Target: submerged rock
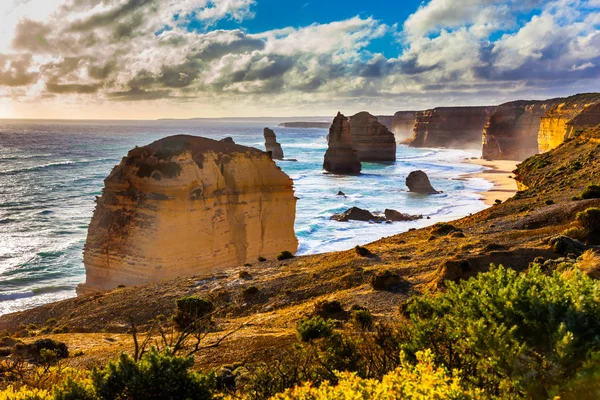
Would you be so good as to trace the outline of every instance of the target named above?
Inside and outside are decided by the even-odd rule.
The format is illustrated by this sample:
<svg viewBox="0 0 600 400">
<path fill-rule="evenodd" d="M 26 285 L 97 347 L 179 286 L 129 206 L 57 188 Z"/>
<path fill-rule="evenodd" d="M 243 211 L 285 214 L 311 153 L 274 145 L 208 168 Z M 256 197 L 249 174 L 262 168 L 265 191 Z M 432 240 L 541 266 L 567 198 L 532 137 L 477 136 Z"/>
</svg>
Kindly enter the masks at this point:
<svg viewBox="0 0 600 400">
<path fill-rule="evenodd" d="M 436 194 L 441 192 L 434 189 L 431 184 L 429 179 L 426 173 L 420 170 L 410 173 L 406 179 L 406 184 L 410 191 L 412 192 L 424 194 Z"/>
<path fill-rule="evenodd" d="M 272 158 L 275 160 L 282 160 L 284 157 L 284 153 L 280 144 L 276 140 L 276 135 L 274 131 L 268 128 L 265 128 L 264 131 L 265 145 L 266 151 L 271 153 Z"/>
<path fill-rule="evenodd" d="M 351 220 L 362 221 L 368 221 L 381 222 L 385 221 L 385 218 L 373 214 L 369 211 L 357 207 L 353 207 L 342 213 L 332 216 L 331 219 L 341 222 L 346 222 Z"/>
<path fill-rule="evenodd" d="M 398 211 L 389 209 L 386 209 L 384 213 L 385 217 L 388 221 L 397 222 L 413 221 L 418 220 L 423 218 L 423 216 L 421 215 L 413 215 L 402 213 Z"/>
<path fill-rule="evenodd" d="M 328 149 L 325 155 L 323 167 L 325 171 L 340 174 L 356 174 L 360 173 L 362 167 L 357 152 L 352 145 L 352 141 L 350 124 L 348 118 L 338 112 L 331 126 L 328 138 Z"/>
<path fill-rule="evenodd" d="M 298 244 L 294 231 L 296 201 L 290 178 L 280 170 L 266 153 L 256 149 L 198 137 L 181 135 L 162 139 L 144 147 L 133 149 L 111 173 L 106 180 L 102 196 L 97 202 L 84 249 L 84 262 L 86 270 L 86 282 L 78 287 L 79 293 L 116 288 L 120 285 L 135 285 L 187 275 L 220 271 L 235 266 L 253 262 L 259 257 L 273 258 L 283 250 L 295 252 Z"/>
<path fill-rule="evenodd" d="M 378 118 L 366 112 L 360 112 L 350 118 L 350 122 L 352 143 L 352 147 L 357 151 L 360 162 L 396 161 L 396 143 L 394 135 L 386 126 L 379 122 Z"/>
</svg>

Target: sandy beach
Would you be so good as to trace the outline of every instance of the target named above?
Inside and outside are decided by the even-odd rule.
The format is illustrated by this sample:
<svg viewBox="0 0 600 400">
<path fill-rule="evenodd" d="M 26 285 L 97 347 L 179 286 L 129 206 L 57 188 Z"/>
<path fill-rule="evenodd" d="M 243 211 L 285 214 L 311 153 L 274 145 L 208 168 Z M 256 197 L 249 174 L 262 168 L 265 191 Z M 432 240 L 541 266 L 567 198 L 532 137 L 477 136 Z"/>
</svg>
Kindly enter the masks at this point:
<svg viewBox="0 0 600 400">
<path fill-rule="evenodd" d="M 504 201 L 512 197 L 517 191 L 517 186 L 515 180 L 511 177 L 515 176 L 513 172 L 521 161 L 503 160 L 499 160 L 489 161 L 481 159 L 466 159 L 465 162 L 486 167 L 484 171 L 477 173 L 465 175 L 467 178 L 472 177 L 481 178 L 492 182 L 494 186 L 490 191 L 481 192 L 484 203 L 488 205 L 492 205 L 498 200 Z"/>
</svg>

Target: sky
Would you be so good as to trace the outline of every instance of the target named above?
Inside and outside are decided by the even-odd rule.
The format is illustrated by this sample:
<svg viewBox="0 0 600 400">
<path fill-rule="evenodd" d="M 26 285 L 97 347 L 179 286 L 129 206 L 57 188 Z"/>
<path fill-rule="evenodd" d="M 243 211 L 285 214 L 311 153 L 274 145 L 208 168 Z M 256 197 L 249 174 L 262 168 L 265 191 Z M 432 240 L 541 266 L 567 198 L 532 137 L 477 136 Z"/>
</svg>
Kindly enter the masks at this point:
<svg viewBox="0 0 600 400">
<path fill-rule="evenodd" d="M 131 119 L 334 115 L 338 110 L 348 114 L 366 110 L 374 114 L 390 114 L 402 110 L 418 110 L 450 105 L 493 105 L 517 99 L 542 99 L 600 90 L 600 0 L 289 0 L 0 0 L 0 118 Z"/>
</svg>

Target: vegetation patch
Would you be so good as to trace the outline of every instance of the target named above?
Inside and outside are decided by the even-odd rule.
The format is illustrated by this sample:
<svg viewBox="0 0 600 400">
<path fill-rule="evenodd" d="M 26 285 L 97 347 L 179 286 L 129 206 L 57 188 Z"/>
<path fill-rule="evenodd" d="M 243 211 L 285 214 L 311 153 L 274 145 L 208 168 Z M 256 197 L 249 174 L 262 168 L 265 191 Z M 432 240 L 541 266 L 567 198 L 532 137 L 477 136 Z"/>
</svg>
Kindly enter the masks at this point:
<svg viewBox="0 0 600 400">
<path fill-rule="evenodd" d="M 210 300 L 193 296 L 183 297 L 176 301 L 176 309 L 173 320 L 179 329 L 186 329 L 198 323 L 209 316 L 209 314 L 213 312 L 214 308 L 214 304 Z"/>
<path fill-rule="evenodd" d="M 289 251 L 283 251 L 277 256 L 277 260 L 280 261 L 286 260 L 294 258 L 294 255 Z"/>
</svg>

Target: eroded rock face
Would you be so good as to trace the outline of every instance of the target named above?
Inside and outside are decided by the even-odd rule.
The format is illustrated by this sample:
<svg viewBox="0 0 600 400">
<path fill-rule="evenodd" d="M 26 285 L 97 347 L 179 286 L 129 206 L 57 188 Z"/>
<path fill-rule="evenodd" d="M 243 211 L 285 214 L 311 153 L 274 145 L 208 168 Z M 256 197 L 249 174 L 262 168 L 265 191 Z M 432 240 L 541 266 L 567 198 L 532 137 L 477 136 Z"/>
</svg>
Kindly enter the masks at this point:
<svg viewBox="0 0 600 400">
<path fill-rule="evenodd" d="M 523 160 L 538 153 L 538 135 L 540 128 L 541 117 L 551 108 L 558 103 L 560 99 L 552 99 L 544 101 L 518 101 L 506 103 L 499 106 L 489 119 L 483 133 L 482 158 L 489 160 Z"/>
<path fill-rule="evenodd" d="M 410 191 L 413 192 L 423 194 L 434 194 L 441 193 L 433 188 L 427 175 L 425 172 L 418 170 L 410 173 L 406 179 L 406 184 Z"/>
<path fill-rule="evenodd" d="M 272 158 L 275 160 L 282 160 L 284 157 L 284 153 L 281 146 L 277 141 L 275 132 L 268 128 L 264 128 L 265 147 L 267 152 L 271 152 Z"/>
<path fill-rule="evenodd" d="M 479 148 L 481 145 L 483 130 L 490 116 L 494 111 L 496 107 L 442 107 L 416 113 L 416 120 L 414 128 L 413 139 L 410 145 L 413 147 L 425 147 L 468 148 Z"/>
<path fill-rule="evenodd" d="M 397 141 L 402 142 L 409 139 L 413 137 L 413 135 L 416 119 L 417 111 L 400 111 L 395 114 L 392 122 L 392 126 L 391 131 L 396 135 Z"/>
<path fill-rule="evenodd" d="M 574 137 L 577 131 L 600 124 L 600 93 L 593 93 L 589 94 L 582 94 L 563 99 L 546 112 L 546 114 L 542 117 L 538 137 L 539 152 L 542 153 L 549 151 L 557 147 L 567 139 Z"/>
<path fill-rule="evenodd" d="M 332 123 L 328 137 L 328 149 L 325 155 L 323 169 L 329 172 L 340 174 L 356 174 L 360 173 L 362 167 L 357 152 L 352 145 L 352 141 L 350 124 L 348 118 L 339 112 Z"/>
<path fill-rule="evenodd" d="M 350 122 L 352 146 L 358 153 L 359 160 L 367 162 L 392 161 L 396 161 L 396 144 L 394 134 L 387 129 L 383 124 L 379 122 L 378 118 L 366 112 L 361 112 L 351 117 Z"/>
<path fill-rule="evenodd" d="M 97 201 L 84 249 L 84 262 L 86 269 L 86 282 L 77 289 L 79 293 L 115 288 L 119 285 L 134 285 L 191 274 L 210 273 L 257 260 L 258 256 L 273 258 L 284 249 L 295 253 L 298 243 L 294 233 L 295 208 L 296 204 L 291 179 L 276 166 L 267 153 L 248 147 L 197 137 L 180 135 L 163 139 L 144 147 L 132 149 L 106 180 L 103 194 Z"/>
</svg>

